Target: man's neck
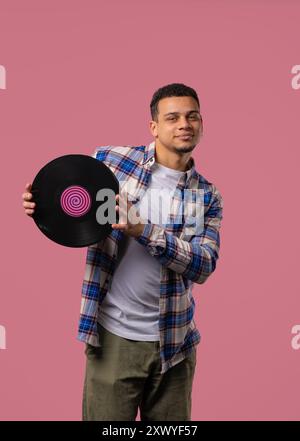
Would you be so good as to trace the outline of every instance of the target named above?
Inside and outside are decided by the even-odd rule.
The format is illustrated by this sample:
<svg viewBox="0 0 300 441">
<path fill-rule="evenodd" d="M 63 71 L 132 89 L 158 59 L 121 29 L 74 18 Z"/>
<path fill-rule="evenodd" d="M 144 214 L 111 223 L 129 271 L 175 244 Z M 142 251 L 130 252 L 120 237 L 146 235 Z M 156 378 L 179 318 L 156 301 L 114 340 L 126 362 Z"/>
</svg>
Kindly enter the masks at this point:
<svg viewBox="0 0 300 441">
<path fill-rule="evenodd" d="M 191 155 L 191 152 L 188 152 L 182 155 L 170 152 L 166 152 L 161 148 L 157 145 L 156 144 L 155 153 L 155 158 L 156 162 L 164 166 L 175 170 L 182 171 L 187 171 L 190 167 L 189 163 Z"/>
</svg>

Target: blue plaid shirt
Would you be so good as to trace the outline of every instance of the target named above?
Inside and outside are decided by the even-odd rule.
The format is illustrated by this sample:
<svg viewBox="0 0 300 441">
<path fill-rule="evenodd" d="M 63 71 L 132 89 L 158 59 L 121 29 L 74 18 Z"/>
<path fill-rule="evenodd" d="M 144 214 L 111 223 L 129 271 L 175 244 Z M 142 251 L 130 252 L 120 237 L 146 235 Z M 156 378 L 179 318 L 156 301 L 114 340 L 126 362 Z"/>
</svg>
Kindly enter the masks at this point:
<svg viewBox="0 0 300 441">
<path fill-rule="evenodd" d="M 200 341 L 201 337 L 194 320 L 195 301 L 192 295 L 193 283 L 202 284 L 214 272 L 219 255 L 220 239 L 219 232 L 222 218 L 223 200 L 215 185 L 209 182 L 196 171 L 194 159 L 190 156 L 189 168 L 180 178 L 176 189 L 177 201 L 181 198 L 185 188 L 190 191 L 187 203 L 195 212 L 195 192 L 201 190 L 203 195 L 203 227 L 198 234 L 190 234 L 190 226 L 185 220 L 177 223 L 178 206 L 175 196 L 169 223 L 165 227 L 149 222 L 145 223 L 142 234 L 136 240 L 145 247 L 150 254 L 161 263 L 161 272 L 159 306 L 159 318 L 161 374 L 185 358 Z M 100 346 L 97 324 L 98 315 L 101 308 L 101 304 L 111 284 L 118 253 L 118 244 L 124 233 L 117 230 L 113 230 L 105 239 L 88 247 L 87 251 L 85 271 L 82 289 L 82 296 L 78 334 L 77 339 L 94 346 Z M 147 189 L 151 172 L 151 168 L 155 161 L 155 140 L 146 146 L 104 146 L 97 148 L 93 156 L 110 168 L 120 183 L 128 183 L 130 191 L 128 198 L 133 204 L 139 200 L 139 196 Z"/>
</svg>

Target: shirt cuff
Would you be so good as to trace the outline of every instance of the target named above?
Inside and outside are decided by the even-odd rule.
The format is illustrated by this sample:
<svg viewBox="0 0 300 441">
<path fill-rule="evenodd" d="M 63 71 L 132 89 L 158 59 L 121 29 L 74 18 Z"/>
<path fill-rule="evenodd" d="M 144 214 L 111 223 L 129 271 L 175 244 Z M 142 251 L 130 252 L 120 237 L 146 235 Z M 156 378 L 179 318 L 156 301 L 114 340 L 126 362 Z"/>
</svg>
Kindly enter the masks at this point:
<svg viewBox="0 0 300 441">
<path fill-rule="evenodd" d="M 139 236 L 135 239 L 141 244 L 145 246 L 146 246 L 151 242 L 151 238 L 153 231 L 155 225 L 151 223 L 145 223 L 143 230 L 140 236 Z"/>
<path fill-rule="evenodd" d="M 138 237 L 136 239 L 140 244 L 144 245 L 152 256 L 159 256 L 164 252 L 166 248 L 167 240 L 164 229 L 159 225 L 150 223 L 146 223 L 143 229 L 142 234 Z"/>
</svg>

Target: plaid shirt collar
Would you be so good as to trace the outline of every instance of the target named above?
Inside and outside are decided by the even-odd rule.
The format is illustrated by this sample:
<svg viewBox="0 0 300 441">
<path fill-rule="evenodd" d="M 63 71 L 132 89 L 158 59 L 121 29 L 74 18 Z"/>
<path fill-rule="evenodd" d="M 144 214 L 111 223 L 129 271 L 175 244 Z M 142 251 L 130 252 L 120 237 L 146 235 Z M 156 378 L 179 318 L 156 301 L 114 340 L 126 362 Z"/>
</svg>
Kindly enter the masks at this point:
<svg viewBox="0 0 300 441">
<path fill-rule="evenodd" d="M 186 187 L 188 187 L 191 179 L 194 177 L 194 178 L 198 178 L 199 175 L 197 171 L 196 172 L 196 167 L 195 162 L 193 157 L 190 157 L 188 165 L 189 165 L 189 167 L 181 178 L 179 182 L 179 186 Z M 141 160 L 141 165 L 146 166 L 151 168 L 155 162 L 155 141 L 152 141 L 151 143 L 145 146 L 144 156 L 142 162 Z"/>
</svg>

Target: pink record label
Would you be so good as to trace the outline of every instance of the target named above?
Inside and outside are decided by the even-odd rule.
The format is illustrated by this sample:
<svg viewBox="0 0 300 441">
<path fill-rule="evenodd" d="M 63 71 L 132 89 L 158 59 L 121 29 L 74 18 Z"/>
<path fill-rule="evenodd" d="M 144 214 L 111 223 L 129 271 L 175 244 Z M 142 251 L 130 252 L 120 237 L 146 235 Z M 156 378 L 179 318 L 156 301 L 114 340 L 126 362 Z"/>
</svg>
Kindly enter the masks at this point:
<svg viewBox="0 0 300 441">
<path fill-rule="evenodd" d="M 80 186 L 70 186 L 64 190 L 62 194 L 60 199 L 60 203 L 62 208 L 65 213 L 71 216 L 76 217 L 82 216 L 88 212 L 91 206 L 91 198 L 87 190 Z"/>
</svg>

